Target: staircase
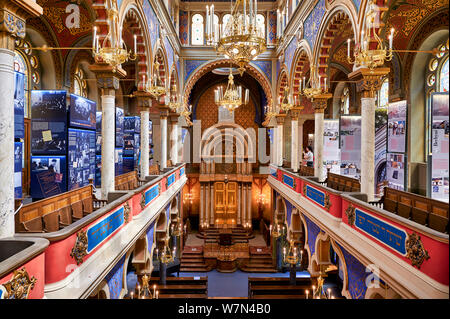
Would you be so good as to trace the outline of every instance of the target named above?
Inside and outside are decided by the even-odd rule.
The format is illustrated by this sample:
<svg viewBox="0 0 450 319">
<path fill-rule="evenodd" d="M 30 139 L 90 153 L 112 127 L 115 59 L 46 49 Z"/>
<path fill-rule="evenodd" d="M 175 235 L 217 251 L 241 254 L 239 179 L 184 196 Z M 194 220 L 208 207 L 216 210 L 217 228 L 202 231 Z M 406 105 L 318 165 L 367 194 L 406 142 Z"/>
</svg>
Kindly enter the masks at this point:
<svg viewBox="0 0 450 319">
<path fill-rule="evenodd" d="M 205 263 L 203 256 L 203 246 L 185 246 L 185 247 L 182 253 L 180 267 L 180 272 L 208 272 L 212 269 Z"/>
<path fill-rule="evenodd" d="M 251 246 L 249 251 L 250 255 L 248 262 L 241 264 L 240 270 L 245 272 L 268 273 L 273 273 L 277 272 L 273 263 L 271 253 L 269 247 L 255 247 Z"/>
<path fill-rule="evenodd" d="M 233 244 L 238 243 L 248 243 L 250 239 L 255 238 L 254 234 L 241 226 L 237 226 L 232 228 L 231 227 L 232 235 L 232 240 Z M 219 228 L 215 227 L 211 227 L 198 233 L 197 237 L 205 240 L 205 244 L 208 243 L 218 243 L 219 239 Z"/>
</svg>

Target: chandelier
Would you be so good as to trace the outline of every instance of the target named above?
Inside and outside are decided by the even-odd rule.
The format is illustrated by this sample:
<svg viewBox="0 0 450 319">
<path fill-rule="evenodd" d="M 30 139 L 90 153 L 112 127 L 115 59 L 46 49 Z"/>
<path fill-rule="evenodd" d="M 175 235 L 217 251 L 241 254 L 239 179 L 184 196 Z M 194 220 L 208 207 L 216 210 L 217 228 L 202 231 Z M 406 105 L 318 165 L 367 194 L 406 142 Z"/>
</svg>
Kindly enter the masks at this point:
<svg viewBox="0 0 450 319">
<path fill-rule="evenodd" d="M 297 248 L 294 243 L 294 240 L 290 239 L 292 240 L 289 240 L 289 248 L 287 251 L 285 246 L 283 249 L 283 261 L 290 264 L 294 266 L 296 265 L 302 260 L 303 252 L 304 251 L 300 250 L 300 258 L 297 251 Z"/>
<path fill-rule="evenodd" d="M 137 36 L 134 34 L 134 52 L 128 50 L 125 43 L 122 38 L 122 28 L 119 23 L 119 15 L 116 1 L 111 1 L 112 5 L 107 8 L 107 15 L 108 33 L 101 44 L 99 42 L 99 37 L 97 34 L 97 27 L 94 25 L 93 32 L 93 47 L 92 49 L 94 58 L 96 62 L 104 62 L 114 67 L 114 68 L 130 60 L 133 61 L 137 59 Z"/>
<path fill-rule="evenodd" d="M 173 112 L 177 112 L 181 104 L 181 95 L 180 93 L 177 97 L 176 90 L 176 85 L 172 85 L 172 90 L 167 92 L 165 96 L 165 105 L 169 107 L 169 109 Z"/>
<path fill-rule="evenodd" d="M 180 222 L 180 218 L 177 216 L 174 220 L 172 224 L 171 223 L 170 231 L 172 236 L 176 236 L 177 237 L 181 235 L 182 231 L 181 223 Z"/>
<path fill-rule="evenodd" d="M 242 86 L 237 87 L 234 83 L 232 70 L 230 66 L 230 73 L 228 77 L 228 84 L 225 93 L 223 93 L 223 87 L 218 87 L 215 91 L 215 101 L 216 105 L 226 108 L 231 113 L 242 104 L 247 104 L 249 100 L 249 90 L 246 88 L 244 98 L 242 95 Z"/>
<path fill-rule="evenodd" d="M 192 126 L 193 124 L 191 120 L 190 121 L 190 116 L 192 112 L 192 105 L 188 105 L 190 106 L 188 108 L 187 105 L 182 102 L 180 102 L 181 104 L 179 108 L 177 113 L 185 119 L 187 126 Z"/>
<path fill-rule="evenodd" d="M 168 243 L 170 237 L 166 236 L 164 239 L 164 245 L 160 256 L 159 257 L 159 261 L 160 259 L 161 263 L 168 264 L 173 262 L 174 260 L 174 255 L 170 250 Z"/>
<path fill-rule="evenodd" d="M 294 105 L 292 99 L 292 95 L 289 94 L 289 90 L 287 86 L 284 88 L 284 92 L 283 97 L 281 95 L 279 98 L 279 103 L 281 110 L 287 112 L 291 109 L 292 109 Z"/>
<path fill-rule="evenodd" d="M 142 283 L 143 283 L 142 287 L 138 284 L 136 285 L 135 292 L 132 291 L 130 294 L 130 299 L 135 299 L 135 295 L 137 299 L 159 299 L 159 292 L 160 291 L 156 290 L 156 285 L 153 285 L 153 294 L 151 291 L 149 285 L 149 276 L 145 273 L 142 278 Z"/>
<path fill-rule="evenodd" d="M 256 21 L 257 11 L 257 0 L 236 0 L 235 4 L 231 6 L 231 16 L 225 25 L 214 23 L 214 4 L 210 8 L 206 5 L 206 40 L 208 45 L 213 45 L 218 53 L 223 55 L 234 62 L 239 65 L 239 70 L 241 77 L 245 70 L 245 65 L 266 50 L 266 41 L 263 35 L 264 31 L 263 26 L 258 26 Z"/>
<path fill-rule="evenodd" d="M 379 11 L 378 7 L 373 0 L 369 7 L 369 9 L 365 16 L 366 18 L 364 29 L 361 33 L 361 40 L 360 44 L 355 46 L 354 53 L 354 59 L 353 61 L 350 55 L 350 39 L 347 40 L 347 59 L 350 64 L 356 63 L 356 67 L 367 67 L 372 70 L 377 67 L 384 65 L 384 61 L 391 61 L 393 56 L 392 53 L 392 47 L 394 28 L 391 28 L 389 38 L 389 49 L 386 49 L 385 45 L 382 40 L 378 36 L 375 28 L 380 26 L 375 21 Z M 372 40 L 374 37 L 375 41 Z"/>
<path fill-rule="evenodd" d="M 311 66 L 310 70 L 311 70 L 310 76 L 309 87 L 306 87 L 306 83 L 305 78 L 304 76 L 300 82 L 300 91 L 299 95 L 303 95 L 310 99 L 315 97 L 316 96 L 327 92 L 327 79 L 325 76 L 323 80 L 323 85 L 322 87 L 321 80 L 321 76 L 316 72 L 317 68 L 316 66 Z"/>
<path fill-rule="evenodd" d="M 325 291 L 323 286 L 324 282 L 324 279 L 321 274 L 317 280 L 317 282 L 318 286 L 313 285 L 312 288 L 313 299 L 335 299 L 335 297 L 331 295 L 331 290 L 329 287 L 325 293 Z M 309 290 L 306 290 L 306 299 L 308 299 L 309 294 Z"/>
<path fill-rule="evenodd" d="M 283 224 L 280 225 L 276 220 L 275 225 L 277 226 L 272 228 L 272 225 L 270 225 L 270 236 L 275 237 L 273 238 L 278 238 L 282 236 L 284 234 L 285 230 L 285 225 Z"/>
<path fill-rule="evenodd" d="M 160 75 L 158 71 L 159 69 L 160 63 L 156 60 L 153 64 L 153 78 L 148 81 L 147 82 L 145 74 L 143 75 L 144 91 L 145 91 L 151 94 L 153 98 L 158 99 L 162 95 L 166 93 L 166 89 L 160 77 Z"/>
</svg>

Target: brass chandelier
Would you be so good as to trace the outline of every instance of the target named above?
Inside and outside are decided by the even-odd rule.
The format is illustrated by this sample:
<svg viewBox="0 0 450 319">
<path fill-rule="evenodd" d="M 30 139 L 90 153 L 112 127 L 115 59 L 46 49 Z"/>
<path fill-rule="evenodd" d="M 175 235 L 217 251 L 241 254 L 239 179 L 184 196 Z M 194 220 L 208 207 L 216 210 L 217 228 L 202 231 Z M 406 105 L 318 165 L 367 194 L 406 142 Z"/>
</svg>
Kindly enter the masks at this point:
<svg viewBox="0 0 450 319">
<path fill-rule="evenodd" d="M 222 55 L 239 65 L 239 72 L 241 76 L 244 73 L 246 64 L 255 59 L 259 55 L 266 50 L 266 41 L 263 35 L 264 30 L 257 25 L 257 0 L 236 0 L 235 4 L 231 6 L 231 16 L 226 25 L 214 23 L 214 4 L 210 8 L 206 6 L 206 38 L 207 44 L 215 46 L 217 53 Z"/>
<path fill-rule="evenodd" d="M 116 1 L 112 1 L 107 8 L 107 15 L 108 33 L 100 45 L 100 43 L 96 25 L 93 29 L 93 47 L 92 49 L 94 58 L 96 62 L 104 62 L 114 67 L 114 68 L 130 60 L 133 61 L 137 59 L 137 36 L 134 34 L 134 51 L 128 51 L 125 43 L 122 38 L 122 28 L 119 23 L 119 15 Z"/>
<path fill-rule="evenodd" d="M 383 66 L 385 61 L 391 61 L 393 56 L 392 43 L 393 42 L 394 28 L 391 28 L 390 33 L 388 37 L 389 41 L 389 48 L 387 49 L 382 41 L 377 34 L 376 29 L 378 25 L 375 20 L 379 11 L 374 0 L 370 5 L 366 17 L 365 25 L 363 30 L 361 33 L 361 40 L 360 44 L 355 46 L 354 53 L 354 60 L 352 60 L 350 53 L 350 39 L 347 40 L 347 59 L 350 64 L 356 63 L 356 67 L 366 67 L 372 70 L 377 67 Z M 371 45 L 376 44 L 376 48 Z M 372 40 L 374 37 L 375 41 Z"/>
<path fill-rule="evenodd" d="M 181 105 L 181 94 L 178 94 L 177 96 L 177 90 L 176 85 L 173 85 L 171 90 L 166 93 L 165 98 L 165 105 L 168 106 L 171 111 L 176 112 L 178 111 Z"/>
<path fill-rule="evenodd" d="M 168 242 L 170 238 L 171 237 L 167 236 L 164 239 L 164 245 L 161 254 L 158 256 L 161 263 L 168 264 L 173 262 L 174 260 L 174 253 L 171 252 L 169 246 Z"/>
<path fill-rule="evenodd" d="M 298 254 L 297 248 L 295 245 L 294 240 L 290 239 L 292 240 L 289 240 L 289 248 L 287 251 L 285 246 L 283 249 L 283 261 L 290 264 L 295 266 L 296 265 L 300 262 L 302 261 L 303 252 L 304 251 L 300 250 L 300 257 Z"/>
<path fill-rule="evenodd" d="M 317 70 L 317 66 L 311 66 L 310 69 L 311 71 L 310 76 L 309 87 L 306 87 L 307 83 L 304 76 L 302 79 L 302 81 L 300 81 L 300 91 L 299 95 L 303 95 L 307 97 L 308 99 L 312 99 L 316 96 L 327 92 L 327 79 L 325 76 L 323 79 L 323 86 L 322 84 L 321 77 L 316 70 Z"/>
<path fill-rule="evenodd" d="M 289 88 L 286 86 L 284 89 L 284 93 L 282 97 L 280 95 L 279 102 L 280 107 L 283 111 L 287 112 L 294 107 L 294 104 L 292 100 L 292 96 L 293 95 L 289 94 Z"/>
<path fill-rule="evenodd" d="M 166 93 L 166 89 L 165 86 L 160 77 L 159 70 L 160 63 L 156 60 L 153 64 L 153 74 L 152 78 L 148 81 L 146 81 L 145 75 L 143 75 L 144 79 L 144 90 L 152 95 L 153 98 L 157 99 L 161 96 Z"/>
<path fill-rule="evenodd" d="M 215 90 L 215 102 L 217 106 L 220 106 L 225 108 L 231 113 L 242 104 L 247 104 L 249 100 L 249 90 L 247 89 L 245 90 L 245 94 L 246 95 L 242 96 L 242 86 L 237 87 L 234 83 L 232 70 L 230 66 L 230 73 L 228 77 L 228 82 L 227 87 L 225 93 L 223 93 L 223 87 L 220 87 Z"/>
</svg>

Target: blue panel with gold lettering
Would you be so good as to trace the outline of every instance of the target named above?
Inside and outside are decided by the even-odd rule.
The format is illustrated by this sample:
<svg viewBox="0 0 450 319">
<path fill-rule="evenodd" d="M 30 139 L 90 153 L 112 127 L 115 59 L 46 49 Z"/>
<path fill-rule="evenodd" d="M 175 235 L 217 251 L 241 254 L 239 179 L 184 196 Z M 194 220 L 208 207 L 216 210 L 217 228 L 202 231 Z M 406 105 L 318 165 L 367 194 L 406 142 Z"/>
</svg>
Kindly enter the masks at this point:
<svg viewBox="0 0 450 319">
<path fill-rule="evenodd" d="M 277 170 L 272 168 L 270 168 L 270 173 L 273 177 L 277 179 L 278 178 L 277 174 Z"/>
<path fill-rule="evenodd" d="M 283 174 L 283 183 L 291 187 L 292 188 L 294 188 L 294 178 L 291 177 L 291 176 Z"/>
<path fill-rule="evenodd" d="M 184 175 L 185 171 L 185 169 L 183 166 L 180 170 L 180 177 Z"/>
<path fill-rule="evenodd" d="M 151 202 L 157 197 L 158 197 L 159 193 L 159 184 L 157 184 L 145 192 L 145 204 L 146 206 Z"/>
<path fill-rule="evenodd" d="M 306 197 L 312 200 L 318 204 L 323 207 L 325 206 L 325 193 L 314 188 L 308 185 L 307 184 L 306 193 Z"/>
<path fill-rule="evenodd" d="M 122 207 L 98 223 L 91 227 L 87 230 L 88 248 L 87 252 L 89 253 L 96 247 L 106 239 L 116 230 L 124 223 L 124 208 Z"/>
<path fill-rule="evenodd" d="M 168 177 L 167 180 L 167 187 L 170 187 L 175 181 L 176 174 L 174 173 Z"/>
<path fill-rule="evenodd" d="M 393 226 L 358 209 L 356 209 L 355 212 L 356 217 L 355 226 L 364 232 L 398 252 L 403 255 L 407 254 L 406 253 L 406 243 L 407 233 L 403 230 Z"/>
</svg>

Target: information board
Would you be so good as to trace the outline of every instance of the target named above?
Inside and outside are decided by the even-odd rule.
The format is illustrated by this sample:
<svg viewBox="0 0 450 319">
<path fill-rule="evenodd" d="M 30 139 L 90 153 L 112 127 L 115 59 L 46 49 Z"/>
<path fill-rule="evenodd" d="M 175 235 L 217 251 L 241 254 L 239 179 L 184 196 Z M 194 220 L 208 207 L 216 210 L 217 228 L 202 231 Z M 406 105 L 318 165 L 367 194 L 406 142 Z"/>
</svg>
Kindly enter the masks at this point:
<svg viewBox="0 0 450 319">
<path fill-rule="evenodd" d="M 407 101 L 405 100 L 388 104 L 388 152 L 396 152 L 403 153 L 407 150 L 405 149 L 406 141 L 406 123 L 407 105 Z"/>
<path fill-rule="evenodd" d="M 22 198 L 22 161 L 23 143 L 21 142 L 15 142 L 14 145 L 14 190 L 15 198 Z"/>
<path fill-rule="evenodd" d="M 386 173 L 386 177 L 388 182 L 388 187 L 400 190 L 405 190 L 405 155 L 397 153 L 387 153 Z"/>
<path fill-rule="evenodd" d="M 31 156 L 31 181 L 30 194 L 33 199 L 41 199 L 60 194 L 67 191 L 67 179 L 66 160 L 66 156 Z"/>
<path fill-rule="evenodd" d="M 340 174 L 356 178 L 360 178 L 361 146 L 361 116 L 357 115 L 341 115 L 340 120 L 340 154 L 341 152 Z"/>
<path fill-rule="evenodd" d="M 116 107 L 115 125 L 116 129 L 116 139 L 115 146 L 118 147 L 123 147 L 124 145 L 123 135 L 124 131 L 124 112 L 122 108 Z"/>
<path fill-rule="evenodd" d="M 86 98 L 73 94 L 70 95 L 69 120 L 69 126 L 79 128 L 95 130 L 96 128 L 96 103 Z"/>
<path fill-rule="evenodd" d="M 69 128 L 68 133 L 69 139 L 68 146 L 69 150 L 68 155 L 68 165 L 69 177 L 68 190 L 79 188 L 89 184 L 89 179 L 94 178 L 95 172 L 95 131 Z"/>
<path fill-rule="evenodd" d="M 15 72 L 15 80 L 14 103 L 14 137 L 17 139 L 24 139 L 24 121 L 25 99 L 25 94 L 24 90 L 25 82 L 25 75 L 19 72 Z"/>
<path fill-rule="evenodd" d="M 327 169 L 330 169 L 330 173 L 340 174 L 340 160 L 339 137 L 339 120 L 324 120 L 323 154 L 324 168 L 324 173 L 323 177 L 327 175 Z"/>
</svg>

